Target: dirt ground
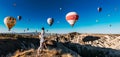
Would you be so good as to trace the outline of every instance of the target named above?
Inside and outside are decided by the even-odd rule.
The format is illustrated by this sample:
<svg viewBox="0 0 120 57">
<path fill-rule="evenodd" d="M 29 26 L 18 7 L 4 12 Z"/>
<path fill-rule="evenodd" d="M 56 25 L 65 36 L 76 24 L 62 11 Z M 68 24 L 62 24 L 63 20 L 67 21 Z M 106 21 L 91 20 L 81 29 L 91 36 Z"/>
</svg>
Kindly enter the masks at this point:
<svg viewBox="0 0 120 57">
<path fill-rule="evenodd" d="M 46 42 L 47 48 L 42 51 L 38 56 L 37 51 L 38 46 L 39 48 L 39 40 L 37 35 L 8 35 L 9 34 L 3 35 L 5 34 L 0 35 L 1 39 L 0 40 L 0 57 L 120 57 L 120 35 L 118 34 L 82 34 L 74 32 L 73 33 L 65 34 L 56 34 L 48 36 L 46 36 L 47 41 Z"/>
</svg>

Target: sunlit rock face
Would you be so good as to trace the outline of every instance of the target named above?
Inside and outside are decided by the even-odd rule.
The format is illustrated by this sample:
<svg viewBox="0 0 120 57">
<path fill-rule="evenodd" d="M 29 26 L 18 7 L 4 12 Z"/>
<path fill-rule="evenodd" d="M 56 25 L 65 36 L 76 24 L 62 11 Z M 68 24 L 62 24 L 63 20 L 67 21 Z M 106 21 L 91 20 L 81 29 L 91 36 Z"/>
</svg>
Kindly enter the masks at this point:
<svg viewBox="0 0 120 57">
<path fill-rule="evenodd" d="M 73 57 L 97 57 L 95 56 L 100 57 L 119 57 L 120 55 L 120 35 L 110 34 L 112 35 L 108 34 L 86 34 L 74 32 L 66 34 L 55 34 L 46 36 L 47 42 L 46 40 L 47 49 L 44 49 L 42 54 L 38 56 L 44 57 L 50 55 L 50 57 L 54 57 L 55 55 L 55 57 L 59 56 L 64 57 L 64 56 Z M 28 57 L 36 57 L 37 55 L 37 49 L 39 46 L 39 39 L 36 33 L 36 35 L 27 34 L 25 35 L 20 34 L 22 35 L 7 35 L 6 33 L 7 36 L 1 38 L 0 41 L 0 56 L 7 56 L 9 57 L 14 56 L 19 57 L 17 56 L 25 57 L 23 56 Z M 44 55 L 46 56 L 41 56 Z"/>
</svg>

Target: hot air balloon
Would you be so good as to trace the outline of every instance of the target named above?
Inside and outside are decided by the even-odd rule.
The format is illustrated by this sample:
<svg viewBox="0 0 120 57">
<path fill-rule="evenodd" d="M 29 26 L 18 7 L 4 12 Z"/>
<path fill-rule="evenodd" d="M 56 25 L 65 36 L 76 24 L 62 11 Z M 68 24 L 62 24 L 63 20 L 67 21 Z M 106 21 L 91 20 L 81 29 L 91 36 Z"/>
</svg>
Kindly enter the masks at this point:
<svg viewBox="0 0 120 57">
<path fill-rule="evenodd" d="M 37 29 L 35 32 L 37 33 Z"/>
<path fill-rule="evenodd" d="M 25 33 L 25 30 L 24 31 Z"/>
<path fill-rule="evenodd" d="M 110 23 L 109 27 L 113 26 L 111 25 Z"/>
<path fill-rule="evenodd" d="M 62 8 L 59 9 L 62 10 Z"/>
<path fill-rule="evenodd" d="M 48 33 L 48 30 L 47 31 Z"/>
<path fill-rule="evenodd" d="M 16 19 L 14 17 L 8 16 L 4 18 L 4 23 L 8 29 L 10 31 L 13 26 L 15 26 L 16 23 Z"/>
<path fill-rule="evenodd" d="M 53 18 L 49 18 L 48 17 L 47 22 L 51 27 L 54 21 Z"/>
<path fill-rule="evenodd" d="M 103 8 L 99 7 L 97 8 L 98 12 L 101 12 L 103 10 L 101 9 Z"/>
<path fill-rule="evenodd" d="M 29 31 L 29 28 L 27 28 L 27 31 Z"/>
<path fill-rule="evenodd" d="M 17 16 L 18 20 L 21 20 L 22 17 L 21 16 Z"/>
<path fill-rule="evenodd" d="M 79 17 L 77 13 L 75 12 L 70 12 L 66 14 L 66 19 L 69 24 L 73 27 L 75 23 L 78 19 Z"/>
</svg>

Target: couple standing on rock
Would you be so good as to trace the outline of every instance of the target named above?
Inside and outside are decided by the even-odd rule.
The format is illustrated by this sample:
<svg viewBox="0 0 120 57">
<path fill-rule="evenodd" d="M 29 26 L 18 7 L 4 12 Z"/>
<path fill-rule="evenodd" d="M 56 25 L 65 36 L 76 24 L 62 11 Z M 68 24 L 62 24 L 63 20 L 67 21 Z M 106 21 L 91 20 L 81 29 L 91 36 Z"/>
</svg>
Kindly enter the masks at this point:
<svg viewBox="0 0 120 57">
<path fill-rule="evenodd" d="M 45 42 L 45 31 L 44 27 L 41 28 L 42 30 L 40 35 L 39 33 L 40 45 L 37 52 L 38 54 L 43 51 L 43 48 L 47 48 Z"/>
</svg>

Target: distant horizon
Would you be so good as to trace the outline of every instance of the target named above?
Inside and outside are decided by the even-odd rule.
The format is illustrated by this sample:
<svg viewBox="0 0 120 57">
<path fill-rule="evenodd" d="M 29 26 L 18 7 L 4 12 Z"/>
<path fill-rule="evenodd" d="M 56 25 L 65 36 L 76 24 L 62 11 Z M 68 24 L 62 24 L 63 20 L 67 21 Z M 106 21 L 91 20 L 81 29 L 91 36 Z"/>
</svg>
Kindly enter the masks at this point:
<svg viewBox="0 0 120 57">
<path fill-rule="evenodd" d="M 17 34 L 21 33 L 26 34 L 32 33 L 36 33 L 36 32 L 4 32 L 0 32 L 1 35 L 1 33 L 5 34 L 3 33 L 8 34 L 6 33 L 11 34 L 11 33 L 13 34 L 16 33 L 14 34 L 18 33 Z M 120 33 L 89 33 L 81 32 L 77 32 L 75 33 L 85 34 L 120 34 Z M 52 34 L 50 33 L 55 34 L 66 34 L 73 33 L 75 32 L 71 32 L 61 33 L 50 32 L 52 33 L 48 32 L 44 32 L 47 34 Z M 37 32 L 38 33 L 39 33 L 41 32 Z"/>
</svg>

